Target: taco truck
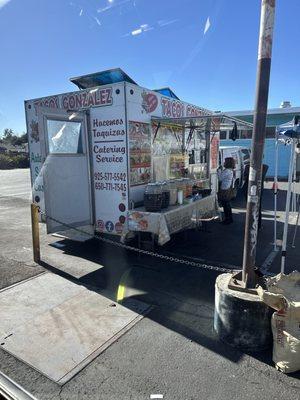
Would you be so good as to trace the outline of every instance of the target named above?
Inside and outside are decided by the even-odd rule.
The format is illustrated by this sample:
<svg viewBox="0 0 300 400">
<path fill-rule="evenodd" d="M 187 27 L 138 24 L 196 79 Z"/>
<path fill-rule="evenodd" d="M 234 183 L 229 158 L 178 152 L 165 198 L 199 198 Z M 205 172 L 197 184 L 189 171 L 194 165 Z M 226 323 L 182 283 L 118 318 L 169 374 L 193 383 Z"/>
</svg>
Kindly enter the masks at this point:
<svg viewBox="0 0 300 400">
<path fill-rule="evenodd" d="M 198 196 L 197 212 L 201 214 L 201 200 L 204 205 L 205 214 L 215 214 L 217 209 L 216 194 L 217 188 L 216 171 L 218 166 L 219 132 L 223 124 L 235 124 L 240 122 L 233 118 L 215 114 L 211 111 L 182 101 L 168 88 L 157 90 L 149 90 L 138 85 L 123 71 L 118 68 L 69 79 L 80 90 L 25 101 L 25 108 L 29 147 L 33 202 L 40 207 L 42 221 L 47 223 L 47 233 L 58 233 L 75 240 L 87 240 L 79 231 L 92 235 L 97 232 L 120 236 L 131 231 L 142 230 L 156 232 L 140 217 L 135 220 L 133 216 L 142 215 L 145 188 L 152 182 L 187 179 L 190 173 L 209 191 L 205 196 Z M 174 219 L 175 209 L 193 208 L 196 201 L 189 199 L 164 210 L 158 210 L 157 215 L 171 211 Z M 181 223 L 177 220 L 176 231 L 182 229 Z"/>
</svg>

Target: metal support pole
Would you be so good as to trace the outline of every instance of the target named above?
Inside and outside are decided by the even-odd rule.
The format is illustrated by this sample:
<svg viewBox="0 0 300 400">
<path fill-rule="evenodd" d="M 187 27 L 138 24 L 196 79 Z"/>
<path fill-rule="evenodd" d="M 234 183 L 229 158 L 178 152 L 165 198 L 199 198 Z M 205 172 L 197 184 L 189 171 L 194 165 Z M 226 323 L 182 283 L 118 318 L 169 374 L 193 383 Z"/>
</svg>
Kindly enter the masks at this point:
<svg viewBox="0 0 300 400">
<path fill-rule="evenodd" d="M 296 213 L 297 209 L 296 194 L 296 164 L 297 156 L 296 151 L 294 151 L 293 160 L 294 166 L 293 164 L 294 173 L 293 171 L 293 176 L 292 193 L 293 193 L 292 198 L 292 211 Z"/>
<path fill-rule="evenodd" d="M 294 232 L 292 244 L 292 248 L 295 248 L 295 242 L 298 228 L 300 212 L 300 202 L 298 198 L 298 209 L 296 221 Z"/>
<path fill-rule="evenodd" d="M 275 165 L 274 184 L 273 188 L 274 194 L 274 251 L 277 251 L 277 206 L 278 186 L 278 154 L 279 156 L 278 139 L 276 134 L 275 143 Z"/>
<path fill-rule="evenodd" d="M 39 263 L 40 261 L 40 248 L 39 227 L 39 208 L 36 204 L 32 203 L 31 206 L 31 214 L 32 234 L 33 255 L 34 262 Z"/>
<path fill-rule="evenodd" d="M 269 84 L 271 61 L 275 7 L 275 0 L 262 0 L 259 42 L 257 71 L 256 94 L 254 117 L 254 123 L 250 163 L 249 180 L 247 203 L 243 261 L 242 280 L 246 288 L 254 288 L 256 284 L 256 276 L 254 271 L 256 255 L 258 224 L 262 173 L 262 163 L 265 139 L 266 118 L 268 101 Z"/>
<path fill-rule="evenodd" d="M 281 273 L 284 273 L 285 267 L 286 254 L 287 242 L 288 227 L 289 221 L 289 214 L 291 202 L 292 181 L 293 177 L 294 157 L 295 148 L 295 144 L 294 139 L 291 145 L 291 147 L 289 169 L 288 186 L 286 198 L 286 204 L 285 217 L 284 228 L 282 244 L 281 265 Z"/>
</svg>

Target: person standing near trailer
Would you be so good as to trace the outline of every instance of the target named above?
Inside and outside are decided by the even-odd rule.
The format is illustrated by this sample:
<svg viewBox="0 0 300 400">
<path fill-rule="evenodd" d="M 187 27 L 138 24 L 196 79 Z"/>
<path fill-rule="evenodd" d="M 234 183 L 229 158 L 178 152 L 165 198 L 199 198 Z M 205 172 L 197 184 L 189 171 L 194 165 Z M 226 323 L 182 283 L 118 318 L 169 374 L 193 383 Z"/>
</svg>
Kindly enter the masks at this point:
<svg viewBox="0 0 300 400">
<path fill-rule="evenodd" d="M 231 224 L 233 221 L 232 214 L 232 210 L 230 201 L 234 196 L 234 172 L 233 172 L 235 165 L 235 161 L 231 156 L 225 159 L 224 165 L 224 169 L 222 171 L 221 166 L 218 170 L 218 177 L 220 184 L 219 192 L 218 197 L 221 204 L 224 210 L 224 220 L 221 222 L 225 225 Z"/>
</svg>

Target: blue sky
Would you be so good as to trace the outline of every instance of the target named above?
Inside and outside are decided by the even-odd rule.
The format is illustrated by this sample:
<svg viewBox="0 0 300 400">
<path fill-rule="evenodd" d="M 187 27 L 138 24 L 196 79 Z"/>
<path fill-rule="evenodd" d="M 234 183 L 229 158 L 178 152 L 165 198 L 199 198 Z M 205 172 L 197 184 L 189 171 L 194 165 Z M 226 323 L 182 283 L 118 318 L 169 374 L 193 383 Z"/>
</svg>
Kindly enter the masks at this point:
<svg viewBox="0 0 300 400">
<path fill-rule="evenodd" d="M 7 127 L 19 132 L 25 131 L 25 120 L 23 106 L 23 100 L 75 90 L 75 86 L 68 81 L 70 77 L 120 66 L 139 84 L 148 88 L 170 86 L 181 99 L 215 110 L 232 110 L 253 108 L 255 91 L 256 64 L 260 9 L 260 0 L 50 0 L 0 0 L 0 52 L 1 56 L 0 71 L 0 133 Z M 294 106 L 300 106 L 298 51 L 300 28 L 297 17 L 300 13 L 300 0 L 277 0 L 269 107 L 277 107 L 282 100 L 290 100 Z"/>
</svg>

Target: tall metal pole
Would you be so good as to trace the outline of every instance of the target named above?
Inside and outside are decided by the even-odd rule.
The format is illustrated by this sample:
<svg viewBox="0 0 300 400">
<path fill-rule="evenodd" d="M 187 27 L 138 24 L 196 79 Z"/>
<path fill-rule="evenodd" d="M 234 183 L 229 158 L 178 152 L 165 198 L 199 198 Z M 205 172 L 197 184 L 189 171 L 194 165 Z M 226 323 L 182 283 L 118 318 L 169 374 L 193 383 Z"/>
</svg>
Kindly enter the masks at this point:
<svg viewBox="0 0 300 400">
<path fill-rule="evenodd" d="M 254 271 L 256 255 L 259 210 L 261 191 L 262 163 L 265 139 L 266 118 L 267 110 L 272 49 L 273 33 L 275 10 L 275 0 L 262 0 L 261 11 L 260 29 L 258 55 L 257 75 L 253 133 L 249 175 L 249 182 L 247 202 L 247 207 L 245 231 L 242 279 L 247 289 L 255 287 L 256 281 L 256 276 Z"/>
<path fill-rule="evenodd" d="M 278 141 L 277 134 L 276 132 L 275 143 L 275 167 L 274 182 L 273 186 L 274 198 L 274 251 L 277 251 L 277 207 L 278 187 L 278 160 L 279 154 Z"/>
<path fill-rule="evenodd" d="M 286 253 L 287 241 L 288 228 L 289 220 L 289 216 L 291 200 L 292 185 L 293 175 L 294 160 L 295 148 L 295 141 L 293 140 L 291 144 L 290 160 L 289 167 L 288 187 L 286 199 L 286 204 L 285 215 L 284 228 L 282 245 L 281 264 L 281 273 L 283 274 L 285 270 Z"/>
</svg>

